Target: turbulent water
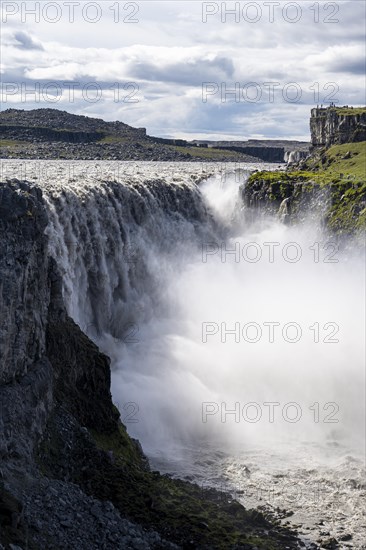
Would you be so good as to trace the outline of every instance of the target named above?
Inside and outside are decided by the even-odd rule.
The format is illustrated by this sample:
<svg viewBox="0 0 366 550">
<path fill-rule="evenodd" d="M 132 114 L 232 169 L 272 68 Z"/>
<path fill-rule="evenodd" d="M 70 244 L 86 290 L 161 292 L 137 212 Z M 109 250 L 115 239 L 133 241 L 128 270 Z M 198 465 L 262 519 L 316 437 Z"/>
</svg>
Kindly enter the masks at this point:
<svg viewBox="0 0 366 550">
<path fill-rule="evenodd" d="M 178 163 L 138 163 L 4 162 L 5 175 L 35 180 L 42 186 L 50 215 L 48 230 L 51 251 L 62 271 L 67 311 L 112 359 L 112 394 L 131 435 L 139 438 L 154 468 L 207 485 L 230 491 L 247 506 L 262 506 L 294 512 L 288 519 L 298 524 L 307 541 L 336 537 L 343 548 L 366 548 L 364 463 L 364 258 L 358 248 L 350 245 L 340 248 L 318 229 L 322 203 L 314 204 L 307 221 L 297 228 L 244 209 L 239 195 L 249 172 L 259 165 L 221 165 Z"/>
</svg>

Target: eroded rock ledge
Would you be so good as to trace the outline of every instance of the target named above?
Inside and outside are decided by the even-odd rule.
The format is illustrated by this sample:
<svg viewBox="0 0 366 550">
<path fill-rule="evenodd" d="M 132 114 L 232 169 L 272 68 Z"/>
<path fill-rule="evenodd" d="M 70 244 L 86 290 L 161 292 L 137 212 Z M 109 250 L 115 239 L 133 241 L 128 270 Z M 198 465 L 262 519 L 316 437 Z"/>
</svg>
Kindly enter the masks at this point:
<svg viewBox="0 0 366 550">
<path fill-rule="evenodd" d="M 315 108 L 311 110 L 310 126 L 311 136 L 311 142 L 313 147 L 330 147 L 331 145 L 349 143 L 361 142 L 366 140 L 366 108 L 349 108 L 345 107 L 339 108 L 332 106 L 325 108 Z"/>
</svg>

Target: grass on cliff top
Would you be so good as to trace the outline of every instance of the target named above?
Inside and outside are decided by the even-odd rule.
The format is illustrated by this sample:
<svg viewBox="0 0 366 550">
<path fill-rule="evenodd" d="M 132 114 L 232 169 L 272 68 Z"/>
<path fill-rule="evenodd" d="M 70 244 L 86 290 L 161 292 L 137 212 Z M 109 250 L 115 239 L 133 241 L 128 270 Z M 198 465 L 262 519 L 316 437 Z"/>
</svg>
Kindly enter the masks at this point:
<svg viewBox="0 0 366 550">
<path fill-rule="evenodd" d="M 360 183 L 366 183 L 366 142 L 362 141 L 358 143 L 345 143 L 342 145 L 334 145 L 322 153 L 320 157 L 314 161 L 310 161 L 306 164 L 311 171 L 316 171 L 320 179 L 319 183 L 322 183 L 322 178 L 324 178 L 324 183 L 328 183 L 329 181 L 354 180 Z"/>
<path fill-rule="evenodd" d="M 1 139 L 3 140 L 0 140 L 0 147 L 12 147 L 22 145 L 27 145 L 30 143 L 26 142 L 17 140 Z"/>
<path fill-rule="evenodd" d="M 286 172 L 277 170 L 275 171 L 260 171 L 253 173 L 250 177 L 248 181 L 249 183 L 253 183 L 257 181 L 265 181 L 269 183 L 282 181 L 281 182 L 291 183 L 302 182 L 310 180 L 314 180 L 314 173 L 310 171 L 296 171 Z"/>
<path fill-rule="evenodd" d="M 359 142 L 357 143 L 348 143 L 340 145 L 334 145 L 325 152 L 321 160 L 318 161 L 311 169 L 325 172 L 328 176 L 332 175 L 339 176 L 343 173 L 343 177 L 349 177 L 354 178 L 362 182 L 366 182 L 366 142 Z"/>
<path fill-rule="evenodd" d="M 353 115 L 357 115 L 361 114 L 366 113 L 366 107 L 357 107 L 353 108 L 345 107 L 336 107 L 335 110 L 338 114 L 348 116 Z"/>
<path fill-rule="evenodd" d="M 96 141 L 96 143 L 109 144 L 111 143 L 114 144 L 122 143 L 131 142 L 130 138 L 126 136 L 121 136 L 107 135 L 100 139 L 101 140 Z"/>
<path fill-rule="evenodd" d="M 259 180 L 270 182 L 280 181 L 292 183 L 310 181 L 322 185 L 326 185 L 332 183 L 349 183 L 362 184 L 366 183 L 366 142 L 361 142 L 357 143 L 348 143 L 341 145 L 334 145 L 324 152 L 318 157 L 307 161 L 304 170 L 291 170 L 284 172 L 256 172 L 250 176 L 249 184 Z"/>
</svg>

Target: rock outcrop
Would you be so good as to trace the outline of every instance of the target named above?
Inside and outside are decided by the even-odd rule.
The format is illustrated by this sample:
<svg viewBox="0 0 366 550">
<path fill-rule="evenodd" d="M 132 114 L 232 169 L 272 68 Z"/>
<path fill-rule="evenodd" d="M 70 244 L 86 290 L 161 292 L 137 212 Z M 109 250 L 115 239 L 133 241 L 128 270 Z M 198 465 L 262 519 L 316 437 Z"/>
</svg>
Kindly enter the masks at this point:
<svg viewBox="0 0 366 550">
<path fill-rule="evenodd" d="M 320 186 L 313 182 L 308 181 L 300 175 L 296 178 L 288 177 L 287 173 L 280 174 L 270 173 L 271 177 L 266 177 L 266 173 L 256 173 L 242 188 L 242 196 L 246 211 L 246 215 L 249 220 L 258 220 L 262 216 L 276 217 L 286 224 L 303 222 L 311 216 L 318 221 L 319 219 L 324 218 L 331 205 L 331 194 Z"/>
<path fill-rule="evenodd" d="M 366 141 L 366 109 L 354 109 L 346 107 L 341 108 L 331 107 L 326 108 L 315 108 L 311 110 L 310 126 L 312 147 L 328 147 L 335 144 L 340 144 Z"/>
<path fill-rule="evenodd" d="M 253 146 L 217 146 L 216 148 L 218 149 L 238 152 L 256 157 L 266 162 L 280 163 L 284 162 L 285 151 L 284 147 L 266 146 L 255 145 Z"/>
<path fill-rule="evenodd" d="M 17 140 L 20 135 L 23 141 L 28 141 L 32 143 L 39 142 L 55 142 L 78 143 L 91 143 L 103 139 L 105 135 L 101 132 L 87 132 L 68 130 L 60 130 L 38 127 L 28 127 L 17 125 L 9 125 L 1 124 L 0 130 L 3 139 L 12 140 Z"/>
<path fill-rule="evenodd" d="M 364 233 L 366 222 L 366 190 L 364 184 L 350 180 L 331 181 L 325 186 L 317 174 L 312 178 L 312 173 L 299 171 L 278 173 L 259 172 L 254 174 L 242 188 L 242 194 L 247 221 L 257 221 L 262 217 L 275 217 L 285 224 L 294 224 L 312 220 L 313 225 L 317 226 L 335 239 L 348 238 L 355 238 L 360 240 L 361 245 L 364 241 Z"/>
<path fill-rule="evenodd" d="M 50 287 L 48 281 L 48 267 L 47 244 L 44 233 L 47 223 L 47 217 L 42 202 L 41 191 L 36 187 L 15 180 L 0 186 L 0 306 L 1 310 L 0 341 L 0 384 L 9 383 L 18 377 L 25 375 L 29 366 L 41 359 L 45 351 L 45 329 L 47 321 L 47 313 L 50 296 Z"/>
</svg>

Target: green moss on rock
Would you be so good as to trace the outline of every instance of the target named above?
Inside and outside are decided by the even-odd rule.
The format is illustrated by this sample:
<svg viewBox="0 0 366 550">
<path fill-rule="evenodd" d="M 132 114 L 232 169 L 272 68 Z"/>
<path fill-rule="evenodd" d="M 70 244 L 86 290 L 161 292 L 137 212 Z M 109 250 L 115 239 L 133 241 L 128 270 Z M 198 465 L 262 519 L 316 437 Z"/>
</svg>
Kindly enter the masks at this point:
<svg viewBox="0 0 366 550">
<path fill-rule="evenodd" d="M 353 235 L 362 236 L 366 226 L 366 142 L 333 145 L 328 149 L 319 149 L 302 165 L 303 169 L 289 170 L 285 172 L 271 172 L 267 171 L 257 172 L 251 175 L 243 190 L 243 197 L 246 205 L 262 208 L 268 213 L 277 214 L 283 199 L 290 199 L 291 221 L 296 222 L 307 208 L 311 207 L 313 198 L 321 197 L 324 203 L 325 212 L 322 213 L 324 224 L 334 235 Z"/>
</svg>

